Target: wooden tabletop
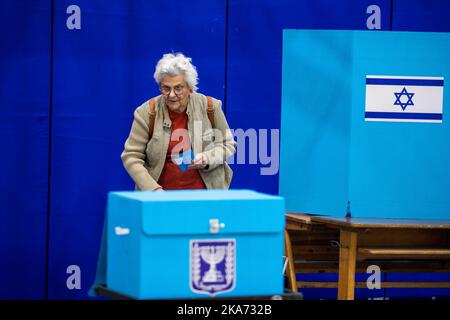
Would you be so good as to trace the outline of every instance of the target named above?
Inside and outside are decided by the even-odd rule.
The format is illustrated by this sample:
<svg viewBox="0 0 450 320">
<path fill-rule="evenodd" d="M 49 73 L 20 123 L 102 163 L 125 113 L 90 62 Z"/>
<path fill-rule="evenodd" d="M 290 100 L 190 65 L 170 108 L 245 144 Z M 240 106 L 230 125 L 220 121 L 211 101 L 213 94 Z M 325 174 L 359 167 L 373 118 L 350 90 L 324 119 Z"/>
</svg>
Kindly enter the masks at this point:
<svg viewBox="0 0 450 320">
<path fill-rule="evenodd" d="M 299 222 L 310 223 L 312 215 L 305 214 L 299 213 L 289 213 L 289 212 L 285 215 L 288 220 L 298 221 Z"/>
<path fill-rule="evenodd" d="M 298 213 L 290 213 L 286 213 L 286 218 L 290 221 L 297 221 L 300 223 L 322 223 L 330 226 L 350 228 L 388 228 L 411 229 L 450 229 L 450 220 L 419 219 L 402 219 L 380 218 L 355 218 L 335 217 L 311 215 Z"/>
</svg>

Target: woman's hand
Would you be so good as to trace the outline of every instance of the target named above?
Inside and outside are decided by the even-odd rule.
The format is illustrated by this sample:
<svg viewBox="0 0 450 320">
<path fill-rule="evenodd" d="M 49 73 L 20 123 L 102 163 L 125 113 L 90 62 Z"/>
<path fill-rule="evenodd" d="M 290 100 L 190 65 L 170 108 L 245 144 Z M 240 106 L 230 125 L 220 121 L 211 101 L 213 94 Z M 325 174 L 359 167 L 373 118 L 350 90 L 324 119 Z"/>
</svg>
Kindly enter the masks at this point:
<svg viewBox="0 0 450 320">
<path fill-rule="evenodd" d="M 188 167 L 188 170 L 193 169 L 204 169 L 209 163 L 207 156 L 203 153 L 200 153 L 196 155 L 194 159 Z"/>
</svg>

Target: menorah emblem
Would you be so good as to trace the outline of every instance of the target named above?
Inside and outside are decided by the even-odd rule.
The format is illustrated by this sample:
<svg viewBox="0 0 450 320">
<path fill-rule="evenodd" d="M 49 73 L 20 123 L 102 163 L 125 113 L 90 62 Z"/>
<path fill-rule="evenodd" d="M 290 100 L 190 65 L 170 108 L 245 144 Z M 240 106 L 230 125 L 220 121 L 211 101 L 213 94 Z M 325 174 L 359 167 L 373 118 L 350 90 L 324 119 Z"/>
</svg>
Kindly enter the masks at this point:
<svg viewBox="0 0 450 320">
<path fill-rule="evenodd" d="M 222 261 L 225 256 L 226 250 L 225 252 L 226 247 L 209 246 L 205 246 L 200 248 L 200 254 L 202 259 L 210 265 L 210 269 L 208 270 L 203 278 L 203 283 L 209 283 L 223 281 L 223 276 L 221 272 L 216 269 L 216 265 Z"/>
<path fill-rule="evenodd" d="M 210 240 L 190 240 L 190 287 L 193 292 L 202 293 L 207 293 L 213 296 L 217 294 L 233 290 L 235 286 L 236 276 L 236 256 L 235 239 L 214 239 Z"/>
</svg>

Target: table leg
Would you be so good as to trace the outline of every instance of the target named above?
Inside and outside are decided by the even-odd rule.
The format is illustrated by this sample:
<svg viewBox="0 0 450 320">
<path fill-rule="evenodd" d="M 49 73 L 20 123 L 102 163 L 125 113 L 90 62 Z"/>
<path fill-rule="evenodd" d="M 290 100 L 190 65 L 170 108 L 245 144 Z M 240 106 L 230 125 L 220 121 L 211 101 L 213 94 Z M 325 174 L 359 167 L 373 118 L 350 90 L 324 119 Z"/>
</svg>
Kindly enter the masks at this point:
<svg viewBox="0 0 450 320">
<path fill-rule="evenodd" d="M 338 300 L 354 300 L 355 278 L 356 254 L 357 244 L 357 234 L 358 233 L 344 230 L 340 230 L 340 242 L 339 265 L 338 295 Z"/>
<path fill-rule="evenodd" d="M 293 255 L 291 242 L 289 234 L 287 230 L 285 230 L 285 255 L 287 258 L 288 263 L 287 264 L 287 275 L 291 291 L 296 293 L 298 291 L 296 279 L 294 260 Z"/>
</svg>

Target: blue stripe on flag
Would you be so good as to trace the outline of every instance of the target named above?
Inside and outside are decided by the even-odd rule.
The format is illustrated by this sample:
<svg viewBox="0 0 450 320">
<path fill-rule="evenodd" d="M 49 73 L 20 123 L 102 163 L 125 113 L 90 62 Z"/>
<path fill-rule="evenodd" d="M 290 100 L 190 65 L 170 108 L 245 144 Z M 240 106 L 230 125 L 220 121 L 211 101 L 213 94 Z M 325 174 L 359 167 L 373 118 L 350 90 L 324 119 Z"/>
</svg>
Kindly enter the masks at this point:
<svg viewBox="0 0 450 320">
<path fill-rule="evenodd" d="M 421 79 L 399 79 L 377 78 L 366 78 L 366 84 L 369 85 L 402 85 L 407 86 L 405 85 L 416 86 L 443 86 L 444 80 Z"/>
<path fill-rule="evenodd" d="M 433 120 L 442 120 L 442 114 L 438 113 L 408 113 L 388 112 L 365 112 L 365 118 L 373 118 L 394 119 L 412 119 Z"/>
</svg>

